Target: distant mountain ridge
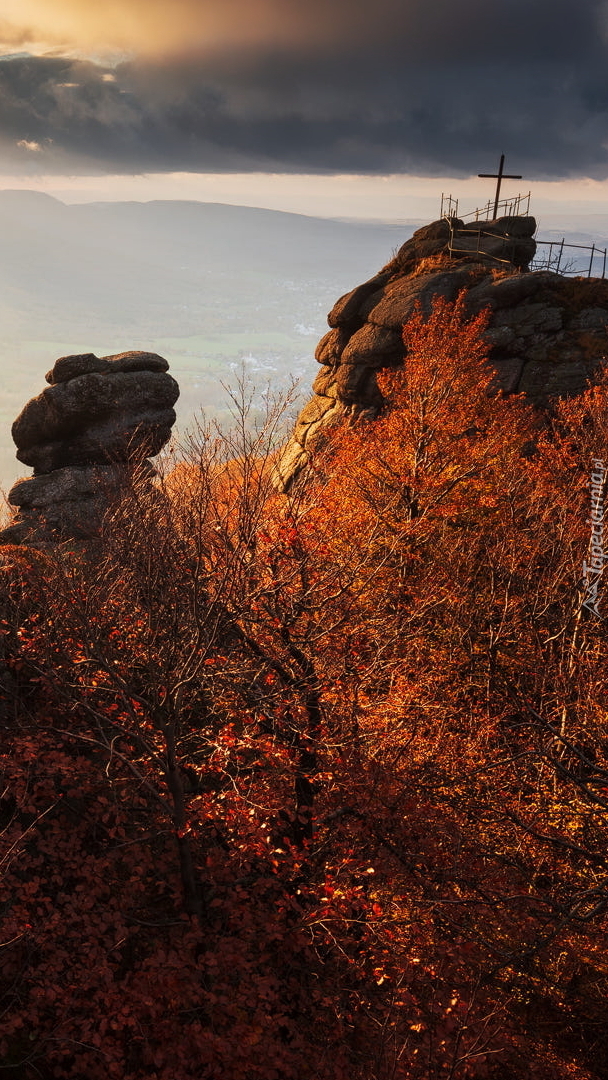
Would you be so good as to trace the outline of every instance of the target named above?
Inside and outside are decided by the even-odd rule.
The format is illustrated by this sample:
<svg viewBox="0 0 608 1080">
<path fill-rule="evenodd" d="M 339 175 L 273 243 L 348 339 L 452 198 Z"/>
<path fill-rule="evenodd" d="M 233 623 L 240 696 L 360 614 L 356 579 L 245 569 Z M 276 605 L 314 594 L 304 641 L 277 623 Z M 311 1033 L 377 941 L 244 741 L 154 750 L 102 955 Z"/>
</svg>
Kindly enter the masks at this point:
<svg viewBox="0 0 608 1080">
<path fill-rule="evenodd" d="M 193 201 L 109 202 L 66 204 L 49 195 L 34 191 L 0 190 L 0 486 L 7 489 L 23 471 L 16 460 L 9 427 L 27 400 L 38 392 L 41 378 L 60 355 L 85 352 L 107 355 L 134 348 L 166 355 L 181 389 L 177 423 L 184 429 L 195 411 L 203 407 L 218 415 L 225 407 L 226 395 L 220 383 L 230 381 L 243 363 L 261 390 L 270 379 L 275 388 L 295 374 L 306 388 L 318 372 L 312 355 L 336 296 L 377 271 L 412 234 L 417 223 L 387 224 L 318 218 L 272 210 Z M 559 219 L 545 218 L 540 232 L 550 228 L 574 242 L 586 242 L 592 230 L 596 242 L 603 242 L 598 218 L 576 215 L 562 230 Z"/>
<path fill-rule="evenodd" d="M 248 207 L 177 201 L 67 204 L 39 191 L 0 191 L 0 364 L 1 368 L 0 443 L 0 486 L 7 487 L 23 471 L 15 460 L 9 427 L 27 399 L 37 392 L 41 377 L 60 355 L 92 351 L 102 355 L 134 348 L 165 354 L 181 385 L 180 420 L 183 426 L 197 408 L 221 409 L 226 395 L 219 382 L 230 382 L 243 360 L 262 388 L 270 376 L 275 385 L 293 374 L 306 376 L 314 369 L 313 350 L 332 300 L 356 275 L 367 275 L 369 266 L 378 266 L 412 231 L 412 227 L 345 222 Z"/>
</svg>

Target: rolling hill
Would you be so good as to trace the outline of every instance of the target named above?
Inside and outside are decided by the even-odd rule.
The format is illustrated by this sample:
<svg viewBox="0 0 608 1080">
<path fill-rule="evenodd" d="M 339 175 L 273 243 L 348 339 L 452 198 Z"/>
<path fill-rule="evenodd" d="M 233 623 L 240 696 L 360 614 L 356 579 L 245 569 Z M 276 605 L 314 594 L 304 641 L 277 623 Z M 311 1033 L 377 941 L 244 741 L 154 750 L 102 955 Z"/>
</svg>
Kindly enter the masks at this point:
<svg viewBox="0 0 608 1080">
<path fill-rule="evenodd" d="M 416 224 L 392 225 L 343 222 L 255 208 L 174 201 L 66 205 L 47 195 L 28 191 L 4 191 L 0 193 L 0 355 L 2 402 L 0 409 L 0 486 L 7 488 L 25 470 L 15 461 L 9 426 L 27 400 L 44 388 L 44 375 L 58 356 L 73 352 L 111 353 L 130 348 L 154 350 L 166 356 L 181 387 L 179 418 L 182 428 L 201 407 L 216 413 L 225 406 L 226 394 L 220 382 L 231 381 L 243 364 L 261 388 L 270 380 L 275 387 L 293 375 L 303 377 L 306 390 L 316 370 L 312 352 L 325 327 L 325 316 L 337 296 L 380 267 L 411 232 Z"/>
</svg>

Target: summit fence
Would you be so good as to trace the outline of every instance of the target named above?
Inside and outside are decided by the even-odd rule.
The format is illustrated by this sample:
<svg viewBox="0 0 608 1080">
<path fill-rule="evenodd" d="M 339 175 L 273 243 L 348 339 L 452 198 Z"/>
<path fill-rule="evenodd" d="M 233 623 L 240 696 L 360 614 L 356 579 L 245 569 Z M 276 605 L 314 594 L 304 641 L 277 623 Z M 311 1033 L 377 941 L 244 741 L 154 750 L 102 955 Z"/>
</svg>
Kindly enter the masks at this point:
<svg viewBox="0 0 608 1080">
<path fill-rule="evenodd" d="M 452 195 L 442 193 L 440 216 L 448 218 L 456 217 L 463 221 L 472 220 L 478 220 L 487 221 L 492 219 L 495 206 L 494 200 L 489 200 L 487 204 L 463 215 L 458 213 L 459 199 L 454 199 Z M 507 198 L 500 200 L 497 207 L 502 216 L 528 216 L 530 207 L 531 191 L 526 194 L 519 194 L 512 198 Z"/>
<path fill-rule="evenodd" d="M 548 270 L 566 276 L 606 278 L 607 258 L 608 249 L 600 247 L 596 244 L 584 245 L 566 242 L 564 237 L 560 240 L 543 240 L 535 237 L 537 252 L 530 265 L 530 270 Z M 470 246 L 459 248 L 458 241 L 459 230 L 454 224 L 454 218 L 464 222 L 480 221 L 477 250 L 482 251 L 482 240 L 486 235 L 482 225 L 493 219 L 495 204 L 491 199 L 485 205 L 465 214 L 459 214 L 459 201 L 450 194 L 441 193 L 441 217 L 446 219 L 450 226 L 450 253 L 463 254 L 471 251 Z M 500 216 L 529 216 L 531 192 L 500 200 L 497 208 Z M 507 263 L 509 259 L 485 254 L 498 263 Z M 508 237 L 505 241 L 505 254 L 508 249 Z"/>
<path fill-rule="evenodd" d="M 536 239 L 537 253 L 530 266 L 530 270 L 550 270 L 563 276 L 578 276 L 595 277 L 604 279 L 606 275 L 607 249 L 593 245 L 583 245 L 567 243 L 563 237 L 561 241 L 548 241 Z M 538 251 L 542 245 L 544 251 Z"/>
</svg>

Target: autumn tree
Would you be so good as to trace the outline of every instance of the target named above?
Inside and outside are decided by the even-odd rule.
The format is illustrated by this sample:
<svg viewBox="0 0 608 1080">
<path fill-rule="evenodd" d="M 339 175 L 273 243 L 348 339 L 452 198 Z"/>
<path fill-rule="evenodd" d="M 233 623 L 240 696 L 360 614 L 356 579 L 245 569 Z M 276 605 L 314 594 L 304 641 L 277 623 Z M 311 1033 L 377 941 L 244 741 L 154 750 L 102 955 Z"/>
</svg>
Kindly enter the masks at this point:
<svg viewBox="0 0 608 1080">
<path fill-rule="evenodd" d="M 357 805 L 381 844 L 399 862 L 411 921 L 430 911 L 447 939 L 467 944 L 489 983 L 518 995 L 529 979 L 541 986 L 546 1016 L 559 1013 L 563 983 L 555 968 L 560 955 L 571 979 L 586 948 L 588 919 L 599 942 L 605 932 L 603 784 L 606 778 L 604 639 L 600 620 L 581 622 L 581 567 L 589 544 L 588 489 L 590 462 L 606 444 L 607 393 L 605 376 L 577 401 L 555 403 L 551 412 L 536 415 L 522 400 L 497 393 L 483 338 L 484 316 L 467 318 L 463 296 L 453 305 L 439 300 L 428 320 L 419 313 L 403 331 L 407 352 L 403 368 L 379 377 L 387 405 L 376 422 L 337 429 L 327 457 L 316 462 L 336 526 L 335 542 L 345 554 L 364 552 L 363 531 L 373 519 L 380 527 L 366 563 L 374 573 L 381 559 L 384 567 L 361 602 L 369 611 L 363 648 L 373 654 L 378 634 L 385 650 L 387 677 L 359 688 L 362 727 L 367 747 L 367 782 L 357 790 L 374 792 L 373 804 Z M 471 994 L 471 965 L 461 993 Z M 596 997 L 591 1012 L 602 1010 Z"/>
<path fill-rule="evenodd" d="M 188 460 L 152 492 L 135 477 L 96 547 L 66 544 L 40 557 L 7 555 L 7 572 L 20 597 L 8 663 L 19 684 L 6 690 L 19 718 L 3 763 L 7 788 L 16 804 L 6 841 L 14 844 L 37 819 L 23 861 L 13 861 L 6 880 L 17 901 L 4 924 L 4 1005 L 10 1018 L 2 1051 L 11 1068 L 52 1070 L 54 1075 L 175 1075 L 296 1076 L 311 1053 L 319 1075 L 355 1076 L 360 1051 L 347 1033 L 345 1015 L 357 1014 L 354 955 L 366 956 L 368 897 L 367 853 L 331 845 L 335 761 L 344 740 L 326 711 L 337 696 L 331 673 L 339 663 L 340 635 L 349 618 L 348 591 L 356 575 L 307 527 L 304 510 L 277 497 L 270 478 L 281 410 L 272 404 L 261 427 L 238 427 L 228 435 L 203 427 L 190 447 Z M 85 942 L 90 967 L 78 960 L 77 935 Z M 344 993 L 335 1003 L 327 986 L 342 982 Z M 255 1046 L 265 1043 L 266 1059 L 254 1066 Z M 68 1001 L 66 985 L 79 991 Z M 239 399 L 237 422 L 246 409 Z"/>
<path fill-rule="evenodd" d="M 68 544 L 48 552 L 9 551 L 5 556 L 4 623 L 3 875 L 11 899 L 0 924 L 3 1023 L 0 1062 L 19 1076 L 182 1080 L 223 1075 L 267 1080 L 408 1080 L 603 1077 L 607 928 L 605 668 L 602 624 L 580 615 L 582 561 L 588 548 L 588 463 L 606 446 L 606 383 L 542 415 L 497 391 L 484 340 L 485 316 L 469 317 L 462 298 L 415 317 L 405 329 L 405 366 L 379 375 L 387 406 L 375 421 L 336 428 L 305 483 L 286 498 L 273 488 L 274 454 L 281 441 L 281 407 L 271 402 L 261 424 L 248 422 L 247 397 L 237 393 L 232 431 L 203 426 L 151 493 L 135 479 L 95 551 Z"/>
</svg>

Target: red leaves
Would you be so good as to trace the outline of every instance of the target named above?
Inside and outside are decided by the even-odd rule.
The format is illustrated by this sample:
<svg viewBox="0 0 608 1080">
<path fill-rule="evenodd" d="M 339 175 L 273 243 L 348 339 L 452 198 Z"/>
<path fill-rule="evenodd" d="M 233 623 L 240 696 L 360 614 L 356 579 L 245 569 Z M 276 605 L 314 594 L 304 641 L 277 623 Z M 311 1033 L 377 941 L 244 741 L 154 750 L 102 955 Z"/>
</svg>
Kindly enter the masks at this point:
<svg viewBox="0 0 608 1080">
<path fill-rule="evenodd" d="M 17 698 L 2 754 L 3 784 L 9 793 L 2 871 L 9 898 L 0 926 L 4 1061 L 18 1071 L 27 1060 L 44 1076 L 128 1080 L 297 1080 L 469 1078 L 499 1072 L 565 1078 L 584 1063 L 605 1025 L 604 816 L 590 798 L 605 789 L 602 703 L 607 691 L 602 638 L 571 615 L 581 533 L 576 524 L 576 439 L 602 432 L 600 414 L 558 409 L 565 435 L 542 436 L 535 459 L 520 456 L 522 439 L 531 435 L 525 410 L 488 397 L 484 346 L 459 304 L 409 326 L 407 370 L 379 376 L 389 404 L 375 423 L 336 432 L 333 457 L 317 460 L 317 484 L 306 498 L 246 504 L 231 478 L 220 513 L 199 516 L 191 532 L 181 505 L 179 560 L 169 531 L 156 543 L 132 530 L 123 546 L 130 573 L 78 570 L 72 583 L 44 592 L 44 613 L 21 614 L 9 627 Z M 189 873 L 195 901 L 186 909 L 181 888 Z M 543 1024 L 528 1027 L 526 1002 L 533 1002 Z M 569 1059 L 555 1034 L 566 1024 Z M 590 787 L 584 775 L 598 762 L 598 782 Z M 555 747 L 563 722 L 570 745 Z"/>
</svg>

